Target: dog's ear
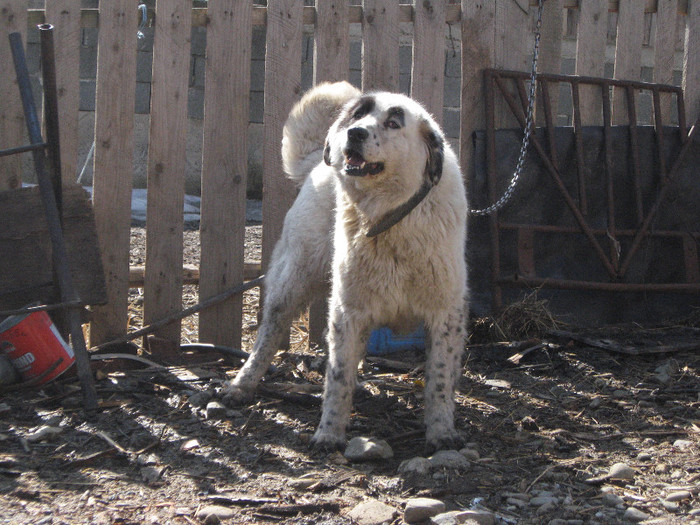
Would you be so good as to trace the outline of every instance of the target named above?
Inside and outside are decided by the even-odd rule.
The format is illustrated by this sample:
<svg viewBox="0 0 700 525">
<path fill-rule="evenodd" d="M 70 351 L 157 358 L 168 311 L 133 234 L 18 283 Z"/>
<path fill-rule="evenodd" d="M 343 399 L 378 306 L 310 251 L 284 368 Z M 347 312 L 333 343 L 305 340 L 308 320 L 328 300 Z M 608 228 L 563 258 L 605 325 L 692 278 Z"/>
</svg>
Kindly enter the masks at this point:
<svg viewBox="0 0 700 525">
<path fill-rule="evenodd" d="M 323 157 L 325 164 L 329 166 L 331 165 L 330 152 L 330 145 L 328 139 L 326 139 L 324 146 L 323 153 Z"/>
<path fill-rule="evenodd" d="M 428 158 L 426 162 L 425 176 L 433 185 L 437 185 L 442 175 L 444 155 L 444 139 L 441 133 L 437 130 L 427 121 L 423 121 L 421 128 L 422 135 L 427 147 L 428 154 Z"/>
</svg>

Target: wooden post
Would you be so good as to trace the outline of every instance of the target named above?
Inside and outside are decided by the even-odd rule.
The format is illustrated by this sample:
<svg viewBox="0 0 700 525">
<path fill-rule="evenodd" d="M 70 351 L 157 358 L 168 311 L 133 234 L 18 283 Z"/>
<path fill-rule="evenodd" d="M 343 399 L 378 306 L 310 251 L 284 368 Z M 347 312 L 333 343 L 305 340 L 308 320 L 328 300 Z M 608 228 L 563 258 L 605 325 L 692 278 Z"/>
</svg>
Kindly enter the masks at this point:
<svg viewBox="0 0 700 525">
<path fill-rule="evenodd" d="M 205 73 L 205 103 L 200 228 L 201 254 L 200 301 L 213 296 L 234 285 L 243 281 L 249 108 L 251 39 L 242 37 L 232 38 L 234 30 L 241 35 L 249 35 L 251 31 L 252 2 L 231 0 L 218 0 L 209 3 Z M 226 301 L 201 312 L 199 318 L 199 341 L 239 348 L 241 343 L 242 321 L 242 295 L 237 295 Z"/>
<path fill-rule="evenodd" d="M 397 91 L 399 87 L 399 61 L 398 57 L 399 47 L 399 5 L 398 0 L 363 0 L 362 31 L 362 91 L 377 90 Z"/>
<path fill-rule="evenodd" d="M 326 81 L 334 81 L 347 80 L 349 76 L 349 3 L 344 1 L 337 2 L 319 1 L 316 6 L 316 20 L 314 52 L 314 65 L 313 80 L 314 84 Z"/>
<path fill-rule="evenodd" d="M 443 120 L 443 109 L 445 66 L 445 24 L 446 2 L 442 0 L 414 0 L 414 33 L 411 89 L 411 96 L 423 104 L 440 125 Z"/>
<path fill-rule="evenodd" d="M 604 76 L 605 52 L 607 37 L 608 0 L 588 0 L 580 2 L 576 54 L 576 75 L 600 77 Z M 602 125 L 602 101 L 599 93 L 588 87 L 582 87 L 580 94 L 580 109 L 582 125 Z"/>
<path fill-rule="evenodd" d="M 686 121 L 690 126 L 700 115 L 700 52 L 697 51 L 700 49 L 700 0 L 688 0 L 688 8 L 686 28 L 683 73 L 683 86 L 686 112 Z"/>
<path fill-rule="evenodd" d="M 677 37 L 677 0 L 658 0 L 656 16 L 656 32 L 653 44 L 654 50 L 653 81 L 656 83 L 673 84 L 673 72 L 675 48 Z M 667 124 L 671 122 L 671 95 L 664 93 L 661 97 L 661 112 L 663 120 Z"/>
<path fill-rule="evenodd" d="M 187 122 L 187 100 L 190 60 L 191 18 L 191 0 L 157 0 L 152 75 L 150 125 L 148 160 L 148 190 L 146 244 L 146 265 L 144 299 L 144 323 L 149 324 L 182 309 L 183 218 Z M 178 320 L 158 331 L 158 337 L 179 343 L 181 322 Z"/>
<path fill-rule="evenodd" d="M 564 12 L 562 0 L 547 0 L 543 6 L 540 51 L 538 63 L 538 73 L 561 73 L 561 58 L 563 27 L 563 18 Z M 559 83 L 549 83 L 551 111 L 554 124 L 557 125 L 557 120 L 559 100 Z M 545 125 L 544 111 L 538 107 L 536 113 L 536 122 L 538 126 Z"/>
<path fill-rule="evenodd" d="M 644 5 L 638 1 L 630 0 L 620 0 L 619 5 L 614 73 L 614 78 L 622 80 L 639 80 L 641 76 L 641 59 L 644 28 Z M 628 123 L 627 92 L 625 88 L 613 88 L 612 125 L 624 125 Z"/>
<path fill-rule="evenodd" d="M 26 42 L 27 16 L 27 2 L 20 0 L 0 0 L 0 64 L 3 64 L 3 72 L 0 76 L 0 124 L 0 150 L 24 145 L 25 129 L 24 119 L 16 77 L 12 69 L 12 56 L 8 37 L 10 33 L 19 32 L 22 36 L 22 41 Z M 21 187 L 21 156 L 17 155 L 0 157 L 0 191 L 4 191 Z"/>
<path fill-rule="evenodd" d="M 93 201 L 96 225 L 105 275 L 108 305 L 93 308 L 90 336 L 92 345 L 100 344 L 125 334 L 128 320 L 128 292 L 132 178 L 133 170 L 133 122 L 135 95 L 137 17 L 134 2 L 130 0 L 113 0 L 99 4 L 100 27 L 98 39 L 98 66 L 95 111 L 95 141 L 93 191 Z"/>
</svg>

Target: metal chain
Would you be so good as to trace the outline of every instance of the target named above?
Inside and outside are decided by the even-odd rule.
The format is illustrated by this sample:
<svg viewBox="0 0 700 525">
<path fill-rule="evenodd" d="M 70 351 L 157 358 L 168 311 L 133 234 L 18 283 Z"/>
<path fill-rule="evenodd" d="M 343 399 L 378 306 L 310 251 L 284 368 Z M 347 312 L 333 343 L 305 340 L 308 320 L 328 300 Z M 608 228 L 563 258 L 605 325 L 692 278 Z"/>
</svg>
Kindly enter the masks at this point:
<svg viewBox="0 0 700 525">
<path fill-rule="evenodd" d="M 536 89 L 536 78 L 540 39 L 543 5 L 544 0 L 539 0 L 538 5 L 538 12 L 535 33 L 535 40 L 528 98 L 528 105 L 524 133 L 518 158 L 515 170 L 511 179 L 509 186 L 499 200 L 486 208 L 474 210 L 469 210 L 470 215 L 488 215 L 501 209 L 512 197 L 518 184 L 523 167 L 532 129 Z"/>
</svg>

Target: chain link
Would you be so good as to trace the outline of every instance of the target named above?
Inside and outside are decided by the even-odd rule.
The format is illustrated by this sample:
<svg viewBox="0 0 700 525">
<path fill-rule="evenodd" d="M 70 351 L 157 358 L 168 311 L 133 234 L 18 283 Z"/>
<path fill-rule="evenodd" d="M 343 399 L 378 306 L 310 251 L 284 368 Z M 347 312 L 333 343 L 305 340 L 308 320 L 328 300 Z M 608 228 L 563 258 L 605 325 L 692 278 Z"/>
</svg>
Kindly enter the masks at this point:
<svg viewBox="0 0 700 525">
<path fill-rule="evenodd" d="M 535 40 L 528 98 L 528 105 L 524 133 L 515 170 L 508 187 L 504 193 L 497 202 L 485 208 L 474 210 L 469 210 L 470 215 L 489 215 L 499 210 L 510 200 L 514 193 L 521 175 L 532 130 L 536 90 L 536 79 L 539 50 L 543 5 L 544 0 L 539 0 L 538 5 L 538 11 L 535 32 Z"/>
</svg>

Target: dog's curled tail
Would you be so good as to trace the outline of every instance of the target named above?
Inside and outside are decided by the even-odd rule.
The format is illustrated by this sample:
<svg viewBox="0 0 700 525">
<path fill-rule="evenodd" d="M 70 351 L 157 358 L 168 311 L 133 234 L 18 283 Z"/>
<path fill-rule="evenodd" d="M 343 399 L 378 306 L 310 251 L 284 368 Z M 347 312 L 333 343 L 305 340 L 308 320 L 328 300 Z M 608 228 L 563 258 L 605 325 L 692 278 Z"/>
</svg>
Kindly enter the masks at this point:
<svg viewBox="0 0 700 525">
<path fill-rule="evenodd" d="M 328 130 L 338 117 L 343 106 L 350 100 L 359 96 L 361 92 L 346 81 L 332 83 L 322 83 L 309 90 L 292 109 L 283 129 L 282 150 L 282 158 L 285 171 L 290 178 L 299 184 L 303 183 L 311 169 L 321 160 L 324 144 Z"/>
</svg>

